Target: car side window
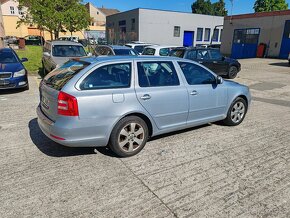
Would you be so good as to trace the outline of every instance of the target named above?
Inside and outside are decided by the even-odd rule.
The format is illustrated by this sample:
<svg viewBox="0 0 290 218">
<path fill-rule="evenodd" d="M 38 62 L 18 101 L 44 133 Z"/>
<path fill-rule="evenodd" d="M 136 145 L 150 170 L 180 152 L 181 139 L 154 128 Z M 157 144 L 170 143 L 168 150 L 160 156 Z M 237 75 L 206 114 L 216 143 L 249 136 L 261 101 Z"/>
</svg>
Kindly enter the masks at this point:
<svg viewBox="0 0 290 218">
<path fill-rule="evenodd" d="M 138 70 L 138 74 L 139 86 L 142 87 L 153 87 L 172 86 L 179 86 L 180 84 L 177 73 L 174 66 L 172 62 L 168 61 L 162 62 L 157 61 L 155 62 L 138 62 L 137 64 Z"/>
<path fill-rule="evenodd" d="M 159 55 L 162 56 L 168 56 L 170 51 L 170 49 L 168 48 L 162 48 L 161 50 L 160 48 Z"/>
<path fill-rule="evenodd" d="M 210 51 L 211 57 L 211 59 L 214 60 L 221 60 L 222 59 L 222 55 L 221 55 L 220 51 L 216 50 L 212 50 Z"/>
<path fill-rule="evenodd" d="M 216 78 L 214 75 L 204 68 L 198 65 L 192 63 L 184 62 L 178 62 L 179 65 L 189 85 L 196 85 L 211 84 L 215 84 L 216 82 Z"/>
<path fill-rule="evenodd" d="M 197 53 L 197 59 L 200 60 L 209 60 L 210 58 L 208 50 L 198 50 Z"/>
<path fill-rule="evenodd" d="M 192 51 L 188 51 L 186 55 L 186 59 L 195 60 L 196 60 L 197 56 L 197 51 L 195 50 L 190 50 Z"/>
<path fill-rule="evenodd" d="M 82 82 L 80 86 L 81 91 L 82 90 L 104 89 L 121 88 L 128 88 L 130 87 L 131 79 L 131 63 L 123 63 L 119 64 L 115 64 L 107 65 L 98 68 L 87 76 Z"/>
</svg>

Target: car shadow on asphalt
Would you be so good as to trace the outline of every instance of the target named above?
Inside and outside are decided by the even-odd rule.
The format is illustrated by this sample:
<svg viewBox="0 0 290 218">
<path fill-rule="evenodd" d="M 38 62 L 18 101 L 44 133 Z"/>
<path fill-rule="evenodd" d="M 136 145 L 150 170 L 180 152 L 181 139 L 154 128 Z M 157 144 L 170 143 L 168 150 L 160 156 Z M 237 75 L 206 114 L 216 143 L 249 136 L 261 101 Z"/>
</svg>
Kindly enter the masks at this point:
<svg viewBox="0 0 290 218">
<path fill-rule="evenodd" d="M 288 67 L 289 67 L 289 63 L 285 61 L 286 62 L 284 62 L 271 63 L 268 65 L 275 66 Z"/>
<path fill-rule="evenodd" d="M 24 92 L 26 90 L 20 89 L 8 89 L 6 90 L 0 90 L 0 96 L 3 95 L 17 94 L 20 93 Z"/>
<path fill-rule="evenodd" d="M 44 135 L 39 127 L 37 122 L 37 118 L 33 118 L 28 124 L 30 137 L 32 141 L 41 152 L 48 156 L 55 157 L 68 157 L 72 156 L 91 155 L 95 155 L 99 153 L 107 156 L 116 157 L 109 149 L 104 147 L 100 148 L 78 148 L 66 147 L 62 145 L 58 144 L 51 140 L 45 135 Z"/>
</svg>

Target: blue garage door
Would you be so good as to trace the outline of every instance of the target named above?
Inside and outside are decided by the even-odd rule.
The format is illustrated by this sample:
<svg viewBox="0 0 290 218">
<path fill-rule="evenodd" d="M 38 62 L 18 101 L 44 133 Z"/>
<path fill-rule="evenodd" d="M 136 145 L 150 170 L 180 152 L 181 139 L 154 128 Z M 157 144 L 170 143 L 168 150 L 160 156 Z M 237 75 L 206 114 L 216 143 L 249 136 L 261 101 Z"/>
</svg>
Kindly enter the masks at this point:
<svg viewBox="0 0 290 218">
<path fill-rule="evenodd" d="M 183 46 L 188 47 L 193 46 L 194 38 L 194 31 L 184 31 L 184 33 Z"/>
<path fill-rule="evenodd" d="M 290 20 L 289 20 L 285 22 L 285 25 L 283 37 L 280 51 L 280 55 L 279 57 L 283 59 L 287 59 L 290 52 Z"/>
<path fill-rule="evenodd" d="M 233 41 L 231 57 L 234 58 L 238 59 L 245 58 L 255 58 L 257 53 L 257 49 L 258 45 L 260 30 L 259 28 L 252 28 L 250 29 L 236 29 L 234 32 L 234 37 Z"/>
</svg>

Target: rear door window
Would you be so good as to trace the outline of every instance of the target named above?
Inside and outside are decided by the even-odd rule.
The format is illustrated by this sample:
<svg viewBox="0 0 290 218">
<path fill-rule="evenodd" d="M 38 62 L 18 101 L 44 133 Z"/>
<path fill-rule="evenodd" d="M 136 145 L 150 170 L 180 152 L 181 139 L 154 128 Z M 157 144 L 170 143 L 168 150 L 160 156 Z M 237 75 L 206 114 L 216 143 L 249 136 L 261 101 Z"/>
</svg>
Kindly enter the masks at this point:
<svg viewBox="0 0 290 218">
<path fill-rule="evenodd" d="M 172 62 L 168 61 L 166 62 L 139 62 L 137 63 L 138 71 L 138 76 L 139 86 L 142 87 L 153 87 L 172 86 L 179 86 L 180 84 L 177 73 L 174 66 Z"/>
<path fill-rule="evenodd" d="M 112 64 L 103 66 L 98 68 L 91 73 L 81 82 L 80 89 L 83 90 L 107 89 L 120 88 L 129 88 L 131 83 L 131 72 L 132 70 L 131 63 L 120 63 L 118 64 Z"/>
<path fill-rule="evenodd" d="M 61 90 L 67 83 L 70 80 L 78 73 L 90 64 L 90 63 L 78 61 L 71 60 L 62 65 L 61 67 L 56 69 L 49 74 L 44 78 L 44 83 L 48 86 L 52 88 L 57 90 Z"/>
</svg>

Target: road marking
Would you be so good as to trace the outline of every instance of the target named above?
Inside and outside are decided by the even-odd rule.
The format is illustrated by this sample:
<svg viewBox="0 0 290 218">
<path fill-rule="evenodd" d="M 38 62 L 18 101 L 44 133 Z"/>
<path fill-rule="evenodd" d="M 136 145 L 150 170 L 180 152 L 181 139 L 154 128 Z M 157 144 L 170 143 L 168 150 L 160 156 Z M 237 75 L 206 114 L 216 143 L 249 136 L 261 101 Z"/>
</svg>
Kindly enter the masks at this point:
<svg viewBox="0 0 290 218">
<path fill-rule="evenodd" d="M 8 99 L 4 97 L 0 97 L 1 102 L 2 101 L 6 101 Z"/>
</svg>

